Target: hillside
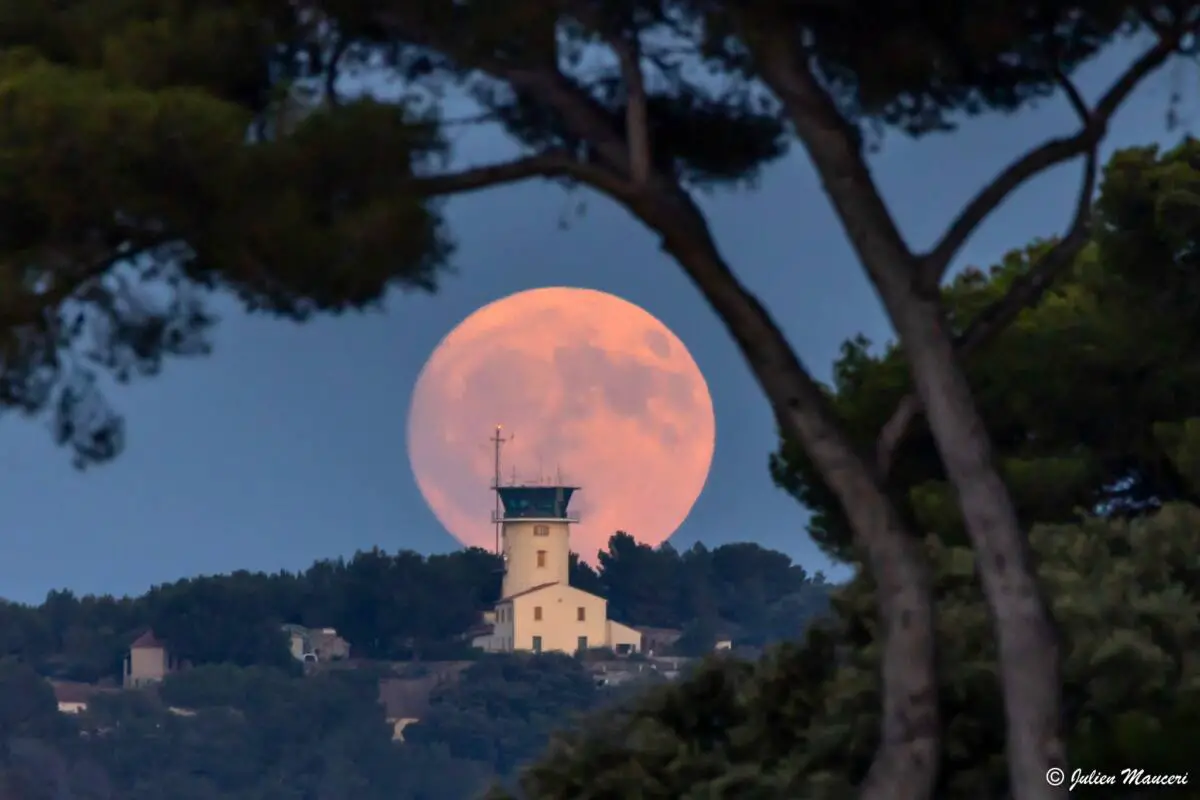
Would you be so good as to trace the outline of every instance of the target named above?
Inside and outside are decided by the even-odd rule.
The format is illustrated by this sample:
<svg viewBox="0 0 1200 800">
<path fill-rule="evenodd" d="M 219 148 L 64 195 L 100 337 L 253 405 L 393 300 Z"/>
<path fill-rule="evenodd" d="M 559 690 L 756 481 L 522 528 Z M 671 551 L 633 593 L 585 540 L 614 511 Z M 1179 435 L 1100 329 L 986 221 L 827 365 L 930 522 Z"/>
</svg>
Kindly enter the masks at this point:
<svg viewBox="0 0 1200 800">
<path fill-rule="evenodd" d="M 77 597 L 68 591 L 52 591 L 41 605 L 0 604 L 0 738 L 4 773 L 0 798 L 39 800 L 43 797 L 106 800 L 322 798 L 453 800 L 473 797 L 497 779 L 506 779 L 544 750 L 551 734 L 582 715 L 619 702 L 648 684 L 674 678 L 690 657 L 710 652 L 719 638 L 750 654 L 775 641 L 798 636 L 806 620 L 827 611 L 830 586 L 778 553 L 748 544 L 677 551 L 639 546 L 628 535 L 616 535 L 598 571 L 574 561 L 572 583 L 607 597 L 613 616 L 651 631 L 664 659 L 616 658 L 609 653 L 485 656 L 465 645 L 462 636 L 498 598 L 500 562 L 479 549 L 432 557 L 376 550 L 316 564 L 301 573 L 248 573 L 199 577 L 156 587 L 138 598 Z M 161 648 L 172 668 L 162 682 L 126 689 L 130 645 L 143 654 L 147 645 Z M 321 636 L 324 642 L 307 664 L 292 647 L 296 637 Z"/>
</svg>

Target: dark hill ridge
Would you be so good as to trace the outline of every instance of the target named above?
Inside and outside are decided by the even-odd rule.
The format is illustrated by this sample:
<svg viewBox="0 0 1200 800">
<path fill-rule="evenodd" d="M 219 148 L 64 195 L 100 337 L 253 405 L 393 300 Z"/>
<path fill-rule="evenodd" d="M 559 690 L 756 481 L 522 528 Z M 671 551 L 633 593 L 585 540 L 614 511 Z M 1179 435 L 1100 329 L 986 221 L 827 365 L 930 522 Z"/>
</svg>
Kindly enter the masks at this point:
<svg viewBox="0 0 1200 800">
<path fill-rule="evenodd" d="M 137 598 L 77 597 L 68 590 L 54 591 L 38 607 L 0 602 L 0 656 L 18 655 L 48 678 L 88 683 L 122 679 L 130 645 L 148 631 L 171 644 L 171 657 L 198 666 L 206 664 L 268 665 L 291 671 L 298 667 L 284 625 L 332 629 L 348 643 L 354 658 L 389 661 L 471 659 L 477 655 L 461 638 L 498 599 L 500 561 L 480 549 L 427 557 L 406 550 L 391 554 L 374 549 L 346 559 L 320 561 L 302 573 L 237 573 L 192 578 L 158 586 Z M 755 647 L 798 636 L 808 618 L 827 612 L 830 586 L 783 555 L 752 544 L 731 544 L 709 550 L 699 545 L 681 553 L 668 546 L 652 550 L 624 534 L 615 535 L 599 572 L 574 560 L 571 583 L 606 597 L 614 620 L 681 633 L 671 647 L 695 656 L 709 651 L 723 637 L 735 644 Z"/>
<path fill-rule="evenodd" d="M 651 622 L 656 659 L 594 651 L 576 657 L 522 654 L 486 656 L 466 645 L 462 635 L 498 597 L 500 561 L 478 549 L 432 557 L 375 550 L 315 564 L 300 574 L 238 572 L 181 580 L 133 598 L 93 597 L 55 590 L 38 607 L 0 602 L 0 730 L 8 740 L 0 787 L 14 786 L 14 800 L 43 800 L 31 786 L 64 786 L 56 797 L 79 800 L 261 799 L 268 792 L 321 788 L 321 797 L 391 800 L 466 800 L 542 752 L 555 729 L 631 697 L 644 687 L 679 679 L 691 657 L 710 653 L 721 639 L 747 653 L 799 630 L 803 619 L 827 612 L 831 587 L 777 553 L 747 544 L 686 550 L 648 548 L 617 534 L 599 572 L 573 562 L 571 581 L 607 597 L 615 616 Z"/>
</svg>

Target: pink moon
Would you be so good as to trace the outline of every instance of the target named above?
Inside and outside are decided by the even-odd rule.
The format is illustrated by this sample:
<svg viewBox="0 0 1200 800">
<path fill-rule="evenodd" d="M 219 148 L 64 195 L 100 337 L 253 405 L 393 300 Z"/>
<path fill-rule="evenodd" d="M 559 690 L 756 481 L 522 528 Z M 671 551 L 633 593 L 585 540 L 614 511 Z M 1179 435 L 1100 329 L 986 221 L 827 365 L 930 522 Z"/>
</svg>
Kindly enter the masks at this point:
<svg viewBox="0 0 1200 800">
<path fill-rule="evenodd" d="M 554 287 L 520 292 L 493 302 L 468 316 L 441 341 L 420 373 L 412 397 L 407 428 L 410 463 L 421 494 L 441 524 L 461 545 L 494 550 L 493 508 L 494 446 L 488 439 L 501 427 L 501 482 L 561 482 L 581 487 L 571 506 L 581 519 L 572 529 L 572 549 L 593 566 L 613 533 L 622 529 L 641 542 L 655 547 L 669 539 L 686 519 L 707 482 L 715 447 L 715 417 L 707 383 L 686 347 L 674 333 L 647 311 L 614 295 L 582 288 Z"/>
</svg>

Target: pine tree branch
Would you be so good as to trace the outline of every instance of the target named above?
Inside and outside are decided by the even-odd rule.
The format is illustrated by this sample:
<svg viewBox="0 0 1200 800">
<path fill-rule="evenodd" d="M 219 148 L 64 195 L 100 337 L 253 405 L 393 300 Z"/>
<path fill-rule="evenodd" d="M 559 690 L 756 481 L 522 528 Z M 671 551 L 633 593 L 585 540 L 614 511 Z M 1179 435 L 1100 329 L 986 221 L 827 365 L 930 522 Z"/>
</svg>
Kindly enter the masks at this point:
<svg viewBox="0 0 1200 800">
<path fill-rule="evenodd" d="M 958 252 L 988 216 L 1016 190 L 1029 180 L 1051 167 L 1086 153 L 1105 136 L 1111 118 L 1140 82 L 1163 64 L 1179 45 L 1179 35 L 1163 37 L 1132 64 L 1110 87 L 1088 116 L 1089 121 L 1075 135 L 1050 140 L 1032 149 L 1013 162 L 967 204 L 936 245 L 921 260 L 919 283 L 924 291 L 934 291 L 941 282 Z M 1069 90 L 1068 97 L 1074 106 L 1083 104 L 1076 91 L 1072 98 Z"/>
<path fill-rule="evenodd" d="M 626 136 L 629 150 L 631 178 L 635 186 L 645 186 L 649 180 L 651 168 L 651 157 L 648 121 L 647 100 L 641 64 L 641 51 L 635 30 L 627 40 L 616 41 L 612 43 L 618 57 L 626 88 L 626 110 L 625 114 Z"/>
<path fill-rule="evenodd" d="M 1098 171 L 1098 149 L 1100 138 L 1095 138 L 1087 152 L 1083 176 L 1073 218 L 1066 234 L 1025 273 L 1013 281 L 1005 295 L 987 307 L 969 323 L 965 331 L 956 339 L 955 348 L 960 359 L 966 358 L 989 342 L 1012 322 L 1024 310 L 1037 304 L 1061 272 L 1067 269 L 1087 243 L 1091 232 L 1091 212 Z M 912 424 L 922 411 L 919 400 L 913 392 L 903 397 L 881 429 L 876 444 L 877 469 L 885 478 L 892 468 L 896 454 Z M 1077 89 L 1067 76 L 1060 74 L 1059 79 L 1072 106 L 1086 130 L 1092 127 L 1096 112 L 1089 110 Z"/>
<path fill-rule="evenodd" d="M 574 180 L 620 197 L 628 195 L 632 187 L 625 181 L 601 167 L 580 161 L 565 151 L 550 151 L 494 164 L 468 168 L 455 172 L 415 177 L 413 182 L 417 191 L 424 196 L 433 197 L 461 194 L 510 184 L 534 178 Z"/>
<path fill-rule="evenodd" d="M 117 264 L 136 258 L 152 248 L 157 243 L 149 243 L 136 248 L 128 248 L 118 253 L 98 258 L 82 269 L 66 270 L 50 269 L 50 284 L 44 291 L 23 293 L 19 298 L 5 298 L 0 304 L 0 334 L 16 329 L 31 327 L 52 327 L 51 314 L 67 301 L 83 292 L 100 280 Z"/>
</svg>

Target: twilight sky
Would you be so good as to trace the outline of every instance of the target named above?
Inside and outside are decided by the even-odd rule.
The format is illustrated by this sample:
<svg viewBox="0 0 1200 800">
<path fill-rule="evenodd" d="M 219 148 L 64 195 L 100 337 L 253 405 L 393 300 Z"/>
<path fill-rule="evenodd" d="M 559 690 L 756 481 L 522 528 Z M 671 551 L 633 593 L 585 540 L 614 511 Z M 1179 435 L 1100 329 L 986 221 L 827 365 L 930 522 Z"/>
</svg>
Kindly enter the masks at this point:
<svg viewBox="0 0 1200 800">
<path fill-rule="evenodd" d="M 303 326 L 242 315 L 227 302 L 212 358 L 170 364 L 162 377 L 119 389 L 111 397 L 129 418 L 129 448 L 117 463 L 84 473 L 74 471 L 67 453 L 55 449 L 42 421 L 0 419 L 0 497 L 5 509 L 0 551 L 0 597 L 36 603 L 53 587 L 81 593 L 140 593 L 153 584 L 202 573 L 303 568 L 315 560 L 371 547 L 443 553 L 457 546 L 422 501 L 406 455 L 406 416 L 415 379 L 438 341 L 477 308 L 513 292 L 544 286 L 576 285 L 616 294 L 650 311 L 682 339 L 709 383 L 716 417 L 716 454 L 706 489 L 673 541 L 679 547 L 750 539 L 786 552 L 805 567 L 837 573 L 804 535 L 805 510 L 771 484 L 765 463 L 776 442 L 768 406 L 727 333 L 676 265 L 662 255 L 654 239 L 621 209 L 594 195 L 569 196 L 549 185 L 530 183 L 452 200 L 447 211 L 461 248 L 439 294 L 390 297 L 385 314 L 321 320 Z M 718 194 L 703 201 L 722 248 L 747 285 L 762 298 L 810 369 L 824 380 L 841 342 L 859 331 L 880 342 L 891 332 L 802 151 L 769 170 L 758 191 Z M 969 121 L 957 134 L 914 142 L 893 135 L 872 162 L 886 198 L 914 247 L 932 243 L 962 203 L 1016 154 L 1049 135 L 1070 132 L 1076 124 L 1064 100 L 1057 99 L 1018 117 Z M 1063 230 L 1071 212 L 1081 166 L 1071 163 L 1024 187 L 972 240 L 959 264 L 989 265 L 1006 250 Z M 1123 109 L 1113 124 L 1105 149 L 1174 140 L 1164 126 L 1170 89 L 1193 95 L 1194 77 L 1180 65 L 1156 75 Z M 515 148 L 494 132 L 476 131 L 461 135 L 456 150 L 462 166 L 511 156 Z M 1135 51 L 1114 48 L 1079 77 L 1086 96 L 1093 99 Z M 493 420 L 480 419 L 478 438 L 487 440 Z"/>
</svg>

